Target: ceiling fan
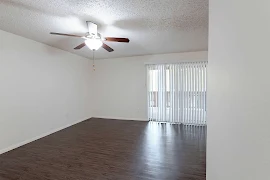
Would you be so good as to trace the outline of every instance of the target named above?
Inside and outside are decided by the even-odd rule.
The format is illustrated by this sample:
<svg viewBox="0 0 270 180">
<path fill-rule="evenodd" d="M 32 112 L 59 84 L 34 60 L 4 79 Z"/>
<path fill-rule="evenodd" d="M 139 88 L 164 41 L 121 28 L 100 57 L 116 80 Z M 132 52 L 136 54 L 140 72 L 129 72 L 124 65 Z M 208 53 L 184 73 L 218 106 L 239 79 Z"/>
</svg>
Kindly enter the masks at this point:
<svg viewBox="0 0 270 180">
<path fill-rule="evenodd" d="M 85 42 L 84 42 L 73 49 L 78 50 L 86 46 L 90 49 L 96 51 L 94 50 L 98 50 L 101 46 L 106 50 L 109 52 L 115 51 L 112 48 L 103 42 L 104 41 L 120 42 L 129 43 L 129 39 L 127 38 L 106 37 L 104 37 L 99 33 L 97 31 L 97 24 L 93 23 L 94 22 L 86 21 L 87 24 L 89 32 L 87 32 L 84 36 L 68 34 L 51 32 L 50 34 L 55 35 L 68 36 L 72 37 L 76 37 L 80 38 L 85 39 Z"/>
</svg>

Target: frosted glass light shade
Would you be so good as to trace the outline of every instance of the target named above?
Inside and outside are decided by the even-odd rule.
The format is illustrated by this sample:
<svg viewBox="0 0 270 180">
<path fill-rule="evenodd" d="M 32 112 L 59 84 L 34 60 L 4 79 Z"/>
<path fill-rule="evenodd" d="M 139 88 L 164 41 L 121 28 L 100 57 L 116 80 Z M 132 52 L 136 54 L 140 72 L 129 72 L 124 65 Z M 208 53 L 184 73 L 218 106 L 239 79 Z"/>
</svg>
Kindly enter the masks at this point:
<svg viewBox="0 0 270 180">
<path fill-rule="evenodd" d="M 85 42 L 85 43 L 89 49 L 94 50 L 98 50 L 102 45 L 102 41 L 99 39 L 87 39 Z"/>
</svg>

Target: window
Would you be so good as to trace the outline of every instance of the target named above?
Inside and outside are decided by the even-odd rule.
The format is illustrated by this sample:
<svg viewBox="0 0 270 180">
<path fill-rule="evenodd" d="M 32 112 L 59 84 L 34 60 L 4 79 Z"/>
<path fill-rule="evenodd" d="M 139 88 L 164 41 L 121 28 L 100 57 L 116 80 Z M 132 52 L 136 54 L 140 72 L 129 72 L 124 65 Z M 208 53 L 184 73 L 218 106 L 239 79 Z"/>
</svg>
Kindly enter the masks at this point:
<svg viewBox="0 0 270 180">
<path fill-rule="evenodd" d="M 165 64 L 161 65 L 147 65 L 148 79 L 148 114 L 149 120 L 168 122 L 176 123 L 193 124 L 199 124 L 201 125 L 206 123 L 206 78 L 207 62 L 197 62 L 195 63 Z"/>
</svg>

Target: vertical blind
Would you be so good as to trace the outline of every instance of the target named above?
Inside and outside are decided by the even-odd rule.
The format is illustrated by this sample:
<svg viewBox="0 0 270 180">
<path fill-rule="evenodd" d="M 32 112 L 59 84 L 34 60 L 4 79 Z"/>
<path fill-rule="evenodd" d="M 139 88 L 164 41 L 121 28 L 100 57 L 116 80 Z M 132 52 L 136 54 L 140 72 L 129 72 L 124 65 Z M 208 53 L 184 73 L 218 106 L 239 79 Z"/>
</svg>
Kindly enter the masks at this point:
<svg viewBox="0 0 270 180">
<path fill-rule="evenodd" d="M 190 63 L 166 64 L 151 65 L 147 65 L 147 74 L 148 76 L 147 80 L 148 88 L 147 86 L 148 94 L 148 116 L 149 120 L 161 122 L 180 123 L 191 125 L 206 125 L 206 88 L 207 62 L 192 62 Z"/>
</svg>

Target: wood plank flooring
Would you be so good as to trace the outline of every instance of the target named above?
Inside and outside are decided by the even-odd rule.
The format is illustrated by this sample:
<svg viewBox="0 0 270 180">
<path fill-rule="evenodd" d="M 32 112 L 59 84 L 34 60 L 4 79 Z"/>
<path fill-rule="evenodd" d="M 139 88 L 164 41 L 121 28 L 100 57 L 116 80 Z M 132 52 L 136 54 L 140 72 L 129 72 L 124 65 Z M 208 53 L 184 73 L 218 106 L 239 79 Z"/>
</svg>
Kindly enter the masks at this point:
<svg viewBox="0 0 270 180">
<path fill-rule="evenodd" d="M 0 180 L 205 180 L 206 172 L 206 129 L 203 127 L 195 127 L 134 121 L 129 121 L 98 119 L 93 118 L 41 139 L 26 145 L 4 154 L 0 155 Z"/>
</svg>

